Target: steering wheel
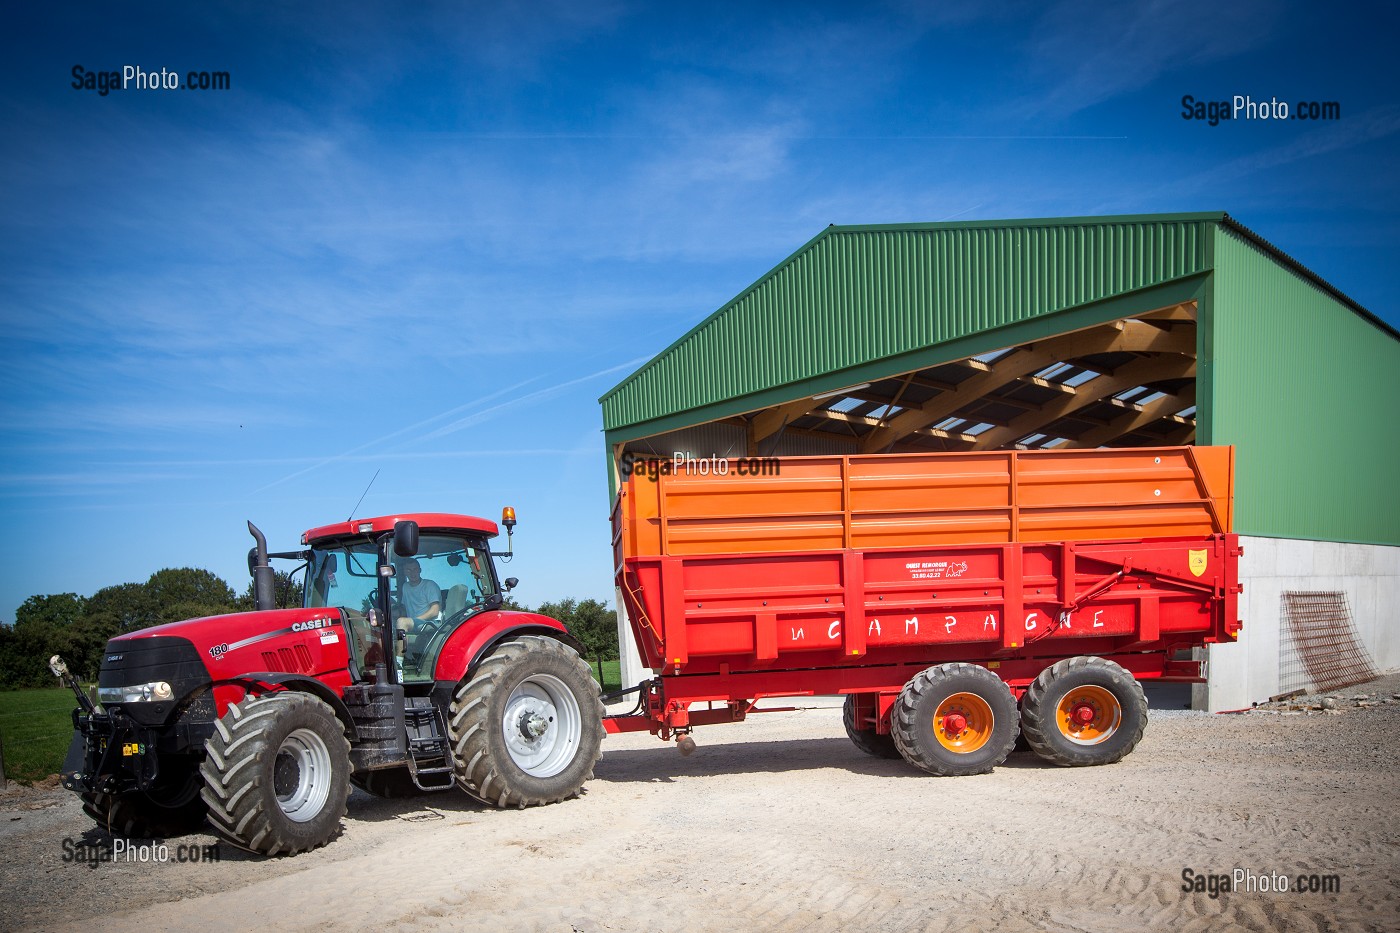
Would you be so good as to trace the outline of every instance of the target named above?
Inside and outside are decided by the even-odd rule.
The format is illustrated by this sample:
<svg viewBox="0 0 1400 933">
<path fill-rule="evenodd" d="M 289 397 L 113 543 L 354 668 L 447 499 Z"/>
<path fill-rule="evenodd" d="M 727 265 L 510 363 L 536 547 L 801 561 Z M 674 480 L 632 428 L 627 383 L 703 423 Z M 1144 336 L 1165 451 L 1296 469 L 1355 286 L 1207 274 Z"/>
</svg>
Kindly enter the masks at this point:
<svg viewBox="0 0 1400 933">
<path fill-rule="evenodd" d="M 440 619 L 421 621 L 416 622 L 413 629 L 410 633 L 417 642 L 425 642 L 431 638 L 439 629 L 444 622 Z"/>
</svg>

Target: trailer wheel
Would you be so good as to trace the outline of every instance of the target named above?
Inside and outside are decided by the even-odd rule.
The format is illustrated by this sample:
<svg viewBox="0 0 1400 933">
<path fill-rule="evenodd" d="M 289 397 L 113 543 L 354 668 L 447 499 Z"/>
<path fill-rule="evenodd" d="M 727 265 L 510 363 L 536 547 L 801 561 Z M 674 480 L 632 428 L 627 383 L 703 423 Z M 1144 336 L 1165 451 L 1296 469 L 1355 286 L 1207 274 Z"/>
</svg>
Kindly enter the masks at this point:
<svg viewBox="0 0 1400 933">
<path fill-rule="evenodd" d="M 1103 658 L 1080 656 L 1058 662 L 1041 673 L 1028 688 L 1022 704 L 1021 728 L 1033 750 L 1044 759 L 1061 766 L 1085 766 L 1115 763 L 1130 753 L 1141 739 L 1147 723 L 1147 703 L 1141 684 L 1121 666 Z"/>
<path fill-rule="evenodd" d="M 349 746 L 343 727 L 330 706 L 310 694 L 286 691 L 250 698 L 230 706 L 206 744 L 206 760 L 202 766 L 210 823 L 220 836 L 239 847 L 263 855 L 294 854 L 322 846 L 338 833 L 349 790 Z"/>
<path fill-rule="evenodd" d="M 572 648 L 553 638 L 526 635 L 502 642 L 458 689 L 450 708 L 449 729 L 454 751 L 454 763 L 458 786 L 478 800 L 500 808 L 536 806 L 560 801 L 578 795 L 601 755 L 603 707 L 598 686 L 585 663 Z"/>
<path fill-rule="evenodd" d="M 84 812 L 109 834 L 132 838 L 162 838 L 181 835 L 199 829 L 205 823 L 207 808 L 201 796 L 202 779 L 197 768 L 191 766 L 166 785 L 147 792 L 135 791 L 119 794 L 84 792 L 81 796 Z"/>
<path fill-rule="evenodd" d="M 894 759 L 901 757 L 892 735 L 878 733 L 872 729 L 862 729 L 857 727 L 854 721 L 854 695 L 847 695 L 843 710 L 843 724 L 849 738 L 859 750 L 877 758 Z"/>
<path fill-rule="evenodd" d="M 957 776 L 987 773 L 1004 761 L 1013 746 L 1017 732 L 1015 700 L 1006 684 L 989 670 L 973 664 L 949 663 L 926 669 L 911 680 L 901 692 L 892 711 L 892 733 L 897 750 L 910 763 L 930 773 L 942 776 Z"/>
</svg>

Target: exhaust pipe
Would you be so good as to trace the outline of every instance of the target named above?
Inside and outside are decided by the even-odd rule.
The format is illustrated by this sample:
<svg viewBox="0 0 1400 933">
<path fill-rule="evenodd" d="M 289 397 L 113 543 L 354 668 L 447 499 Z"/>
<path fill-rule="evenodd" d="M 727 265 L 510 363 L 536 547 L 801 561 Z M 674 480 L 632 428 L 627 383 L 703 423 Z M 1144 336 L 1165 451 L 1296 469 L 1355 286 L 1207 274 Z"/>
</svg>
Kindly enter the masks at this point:
<svg viewBox="0 0 1400 933">
<path fill-rule="evenodd" d="M 268 562 L 268 554 L 265 535 L 249 520 L 247 526 L 256 543 L 254 548 L 250 549 L 248 556 L 249 569 L 253 582 L 255 606 L 258 611 L 268 611 L 276 608 L 275 585 L 275 574 Z"/>
</svg>

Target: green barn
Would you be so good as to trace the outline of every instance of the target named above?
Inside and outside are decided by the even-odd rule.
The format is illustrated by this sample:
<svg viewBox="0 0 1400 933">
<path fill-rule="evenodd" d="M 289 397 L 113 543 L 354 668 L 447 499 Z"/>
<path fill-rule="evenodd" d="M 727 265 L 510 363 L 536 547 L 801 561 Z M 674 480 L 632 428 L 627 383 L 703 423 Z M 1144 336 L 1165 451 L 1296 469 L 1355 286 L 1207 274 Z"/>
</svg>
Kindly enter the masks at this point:
<svg viewBox="0 0 1400 933">
<path fill-rule="evenodd" d="M 1225 212 L 863 226 L 830 226 L 603 396 L 601 400 L 613 487 L 622 456 L 768 456 L 1019 448 L 1226 444 L 1237 447 L 1235 530 L 1244 536 L 1244 633 L 1238 645 L 1211 647 L 1208 685 L 1195 691 L 1195 705 L 1211 709 L 1237 708 L 1322 682 L 1312 658 L 1299 658 L 1319 630 L 1318 611 L 1354 666 L 1400 667 L 1400 639 L 1391 606 L 1400 600 L 1400 498 L 1394 481 L 1400 438 L 1387 419 L 1400 397 L 1400 333 Z M 644 672 L 624 669 L 624 679 L 639 680 Z"/>
</svg>

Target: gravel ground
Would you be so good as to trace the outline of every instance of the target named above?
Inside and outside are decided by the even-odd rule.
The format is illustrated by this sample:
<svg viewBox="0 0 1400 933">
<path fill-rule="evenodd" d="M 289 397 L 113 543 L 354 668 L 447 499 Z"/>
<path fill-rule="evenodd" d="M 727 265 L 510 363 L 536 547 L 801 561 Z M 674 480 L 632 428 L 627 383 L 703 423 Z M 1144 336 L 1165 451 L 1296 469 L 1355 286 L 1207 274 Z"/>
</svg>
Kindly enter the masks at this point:
<svg viewBox="0 0 1400 933">
<path fill-rule="evenodd" d="M 1400 926 L 1400 821 L 1396 818 L 1400 675 L 1333 694 L 1374 698 L 1370 707 L 1345 699 L 1336 711 L 1283 708 L 1228 716 L 1156 708 L 1138 751 L 1116 766 L 1061 770 L 1019 753 L 990 775 L 949 779 L 928 778 L 902 762 L 866 758 L 845 739 L 838 708 L 827 705 L 696 731 L 697 753 L 687 759 L 649 736 L 609 737 L 594 781 L 579 800 L 527 811 L 488 811 L 455 792 L 411 801 L 383 801 L 355 792 L 339 840 L 293 859 L 259 859 L 223 846 L 219 863 L 65 863 L 65 848 L 101 839 L 71 793 L 58 789 L 27 789 L 0 795 L 0 930 L 302 929 L 490 930 L 1144 930 L 1392 930 Z M 1336 893 L 1183 891 L 1186 869 L 1198 875 L 1336 875 Z M 212 844 L 213 837 L 195 834 L 167 844 Z"/>
</svg>

